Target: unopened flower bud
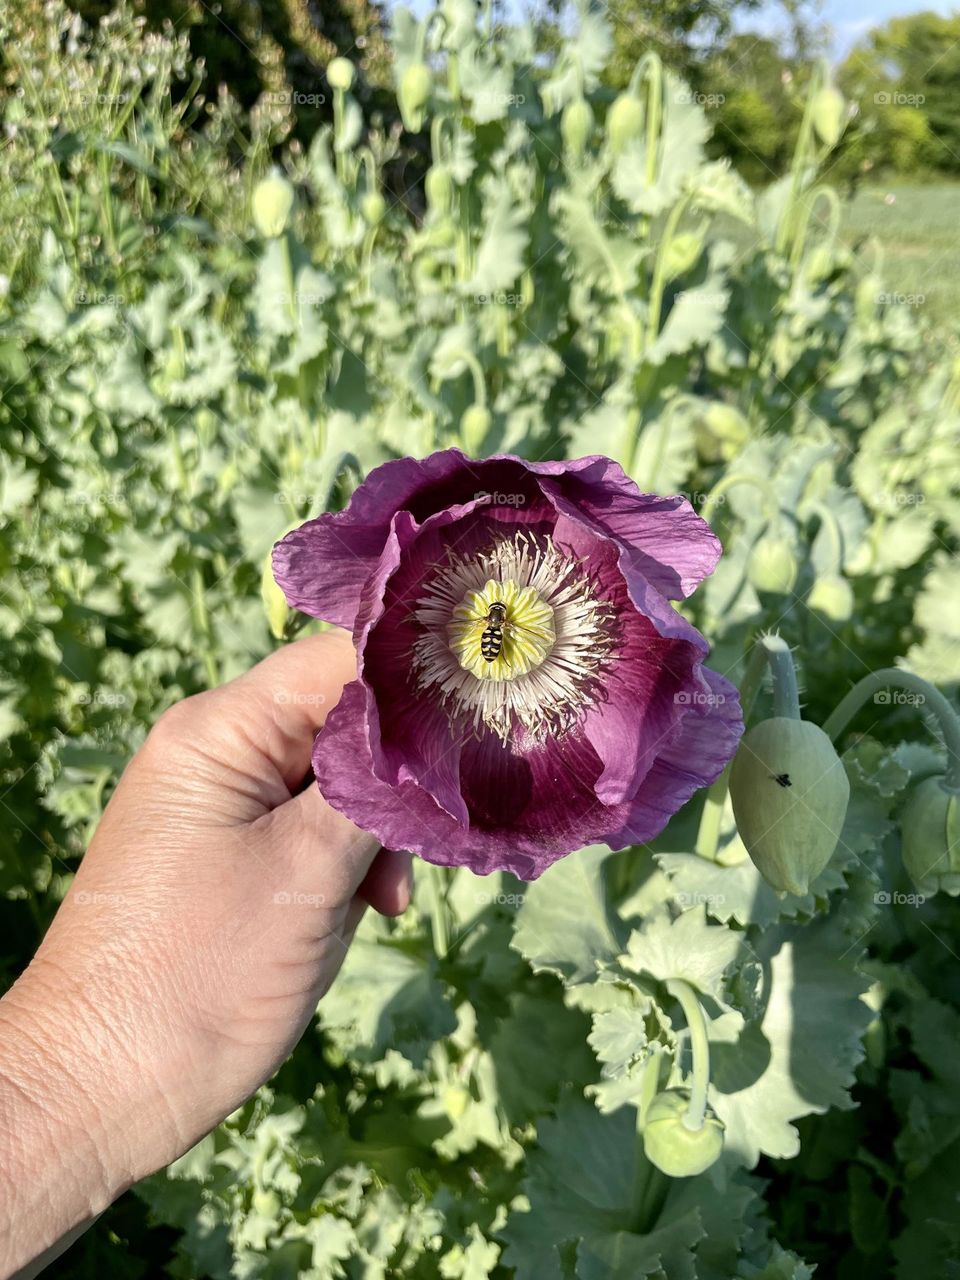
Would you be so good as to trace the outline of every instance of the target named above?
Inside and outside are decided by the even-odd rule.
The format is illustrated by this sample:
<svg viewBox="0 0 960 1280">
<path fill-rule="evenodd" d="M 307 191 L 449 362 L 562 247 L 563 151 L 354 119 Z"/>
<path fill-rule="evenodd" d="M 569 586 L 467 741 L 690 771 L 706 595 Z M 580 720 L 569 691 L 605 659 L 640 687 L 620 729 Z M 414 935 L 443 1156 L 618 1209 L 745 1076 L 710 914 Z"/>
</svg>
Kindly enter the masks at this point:
<svg viewBox="0 0 960 1280">
<path fill-rule="evenodd" d="M 353 65 L 349 60 L 343 57 L 336 57 L 327 65 L 327 79 L 332 88 L 343 91 L 348 91 L 352 85 L 355 73 Z"/>
<path fill-rule="evenodd" d="M 608 112 L 606 119 L 606 129 L 610 150 L 615 154 L 619 154 L 629 142 L 639 136 L 643 126 L 644 115 L 642 102 L 633 93 L 623 92 L 615 99 Z"/>
<path fill-rule="evenodd" d="M 920 893 L 931 896 L 941 890 L 952 896 L 960 895 L 960 796 L 944 789 L 942 776 L 926 778 L 913 789 L 901 815 L 902 855 L 904 866 Z"/>
<path fill-rule="evenodd" d="M 561 134 L 566 148 L 575 159 L 581 159 L 594 124 L 593 114 L 588 102 L 582 98 L 577 98 L 566 105 L 561 116 Z"/>
<path fill-rule="evenodd" d="M 811 721 L 774 716 L 754 726 L 744 735 L 731 769 L 730 795 L 739 834 L 755 865 L 774 890 L 803 896 L 831 859 L 844 824 L 850 792 L 848 777 L 828 735 Z"/>
<path fill-rule="evenodd" d="M 699 1128 L 688 1127 L 689 1099 L 680 1090 L 667 1090 L 655 1096 L 646 1113 L 643 1130 L 644 1151 L 648 1159 L 662 1172 L 671 1177 L 695 1176 L 713 1165 L 722 1152 L 724 1140 L 724 1126 L 712 1111 L 708 1109 Z"/>
<path fill-rule="evenodd" d="M 752 586 L 759 591 L 789 595 L 795 585 L 798 571 L 797 561 L 790 543 L 784 538 L 772 536 L 764 538 L 753 547 L 749 556 L 747 568 L 747 577 Z"/>
<path fill-rule="evenodd" d="M 258 183 L 253 192 L 252 199 L 252 218 L 257 231 L 266 238 L 278 238 L 285 231 L 294 200 L 294 190 L 290 183 L 276 170 Z"/>
<path fill-rule="evenodd" d="M 432 76 L 429 68 L 424 62 L 414 62 L 407 67 L 401 78 L 398 94 L 398 101 L 404 125 L 409 132 L 418 132 L 422 124 L 422 110 L 429 98 L 432 86 Z"/>
</svg>

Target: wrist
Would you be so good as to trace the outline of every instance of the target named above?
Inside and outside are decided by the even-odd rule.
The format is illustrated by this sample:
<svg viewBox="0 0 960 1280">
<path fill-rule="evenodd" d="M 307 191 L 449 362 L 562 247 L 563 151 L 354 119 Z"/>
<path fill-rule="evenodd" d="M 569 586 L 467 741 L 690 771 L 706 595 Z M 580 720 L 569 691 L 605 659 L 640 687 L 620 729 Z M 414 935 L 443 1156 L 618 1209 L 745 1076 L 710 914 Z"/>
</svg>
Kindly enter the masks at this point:
<svg viewBox="0 0 960 1280">
<path fill-rule="evenodd" d="M 69 1231 L 95 1217 L 135 1181 L 179 1154 L 180 1144 L 171 1119 L 149 1076 L 144 1076 L 134 1058 L 135 1042 L 125 1054 L 121 1029 L 110 1025 L 110 1011 L 99 1007 L 95 994 L 82 990 L 82 982 L 38 957 L 0 1003 L 0 1111 L 5 1116 L 0 1136 L 0 1202 L 3 1206 L 0 1254 L 0 1275 L 22 1266 Z"/>
</svg>

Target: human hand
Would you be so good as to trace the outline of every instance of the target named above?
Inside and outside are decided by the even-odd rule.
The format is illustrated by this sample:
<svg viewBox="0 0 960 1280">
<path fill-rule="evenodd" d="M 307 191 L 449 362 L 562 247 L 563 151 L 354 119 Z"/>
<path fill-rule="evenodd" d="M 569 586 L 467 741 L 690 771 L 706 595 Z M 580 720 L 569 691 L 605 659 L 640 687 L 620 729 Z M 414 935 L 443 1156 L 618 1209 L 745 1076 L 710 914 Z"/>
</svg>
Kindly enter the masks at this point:
<svg viewBox="0 0 960 1280">
<path fill-rule="evenodd" d="M 179 703 L 165 713 L 127 767 L 72 885 L 31 966 L 0 1003 L 0 1107 L 9 1104 L 0 1149 L 0 1200 L 11 1214 L 6 1237 L 15 1266 L 103 1207 L 126 1186 L 177 1157 L 251 1094 L 288 1056 L 338 969 L 367 902 L 387 915 L 402 912 L 410 898 L 410 856 L 386 851 L 327 805 L 313 783 L 301 791 L 315 732 L 355 672 L 353 649 L 342 632 L 304 639 L 279 651 L 236 681 Z"/>
</svg>

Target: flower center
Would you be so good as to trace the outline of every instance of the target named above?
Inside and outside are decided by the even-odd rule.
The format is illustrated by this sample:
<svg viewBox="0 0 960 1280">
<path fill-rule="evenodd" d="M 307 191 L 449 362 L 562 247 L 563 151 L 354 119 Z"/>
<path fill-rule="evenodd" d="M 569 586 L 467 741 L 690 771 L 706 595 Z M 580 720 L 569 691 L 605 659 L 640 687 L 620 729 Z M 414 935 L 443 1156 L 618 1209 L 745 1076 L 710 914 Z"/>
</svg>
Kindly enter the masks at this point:
<svg viewBox="0 0 960 1280">
<path fill-rule="evenodd" d="M 448 644 L 462 667 L 480 680 L 512 680 L 524 675 L 541 665 L 553 649 L 556 639 L 553 610 L 532 586 L 521 586 L 513 577 L 501 582 L 490 577 L 481 590 L 469 590 L 453 612 L 453 620 L 448 627 Z"/>
<path fill-rule="evenodd" d="M 468 557 L 449 554 L 428 578 L 412 615 L 421 632 L 412 649 L 411 675 L 419 691 L 431 691 L 443 704 L 452 720 L 489 728 L 505 742 L 521 730 L 538 739 L 563 733 L 577 722 L 587 707 L 602 698 L 602 673 L 616 649 L 616 622 L 613 611 L 582 561 L 558 547 L 551 539 L 522 531 Z"/>
</svg>

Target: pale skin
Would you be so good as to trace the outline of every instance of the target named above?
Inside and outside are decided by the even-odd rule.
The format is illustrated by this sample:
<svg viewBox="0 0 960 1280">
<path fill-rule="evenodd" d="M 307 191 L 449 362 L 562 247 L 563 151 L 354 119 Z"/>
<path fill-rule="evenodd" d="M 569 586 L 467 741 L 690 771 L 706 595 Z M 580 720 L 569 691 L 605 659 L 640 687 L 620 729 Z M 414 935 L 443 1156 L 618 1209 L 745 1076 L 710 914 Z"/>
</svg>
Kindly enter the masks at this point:
<svg viewBox="0 0 960 1280">
<path fill-rule="evenodd" d="M 337 972 L 367 903 L 385 914 L 400 914 L 410 902 L 410 857 L 385 850 L 325 803 L 314 785 L 305 786 L 313 737 L 356 669 L 348 637 L 333 633 L 290 644 L 235 681 L 182 702 L 163 715 L 123 774 L 71 887 L 35 958 L 0 1003 L 0 1275 L 33 1274 L 127 1187 L 186 1151 L 271 1076 L 296 1044 Z"/>
</svg>

